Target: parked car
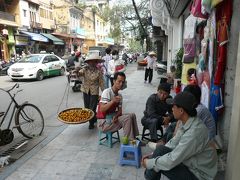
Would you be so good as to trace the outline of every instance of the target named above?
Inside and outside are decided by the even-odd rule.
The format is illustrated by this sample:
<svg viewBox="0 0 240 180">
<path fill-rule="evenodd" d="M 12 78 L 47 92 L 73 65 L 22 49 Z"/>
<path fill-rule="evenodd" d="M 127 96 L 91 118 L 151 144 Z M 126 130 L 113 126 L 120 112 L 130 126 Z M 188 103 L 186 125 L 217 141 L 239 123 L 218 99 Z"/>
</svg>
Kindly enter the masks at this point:
<svg viewBox="0 0 240 180">
<path fill-rule="evenodd" d="M 66 67 L 66 64 L 64 60 L 63 60 L 59 57 L 53 54 L 32 54 L 23 58 L 16 63 L 10 66 L 8 70 L 8 75 L 11 79 L 15 80 L 22 79 L 33 79 L 42 80 L 44 77 L 56 75 L 64 75 Z"/>
</svg>

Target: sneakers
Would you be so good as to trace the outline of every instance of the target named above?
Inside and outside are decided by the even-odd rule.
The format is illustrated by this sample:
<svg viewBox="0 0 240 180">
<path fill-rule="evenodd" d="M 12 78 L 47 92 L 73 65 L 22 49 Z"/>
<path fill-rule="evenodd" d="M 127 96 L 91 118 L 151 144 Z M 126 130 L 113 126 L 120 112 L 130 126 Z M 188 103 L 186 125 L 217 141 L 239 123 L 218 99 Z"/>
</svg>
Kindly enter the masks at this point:
<svg viewBox="0 0 240 180">
<path fill-rule="evenodd" d="M 157 145 L 157 143 L 152 142 L 148 142 L 147 146 L 151 149 L 154 150 L 156 149 Z"/>
<path fill-rule="evenodd" d="M 145 84 L 148 82 L 144 81 Z"/>
</svg>

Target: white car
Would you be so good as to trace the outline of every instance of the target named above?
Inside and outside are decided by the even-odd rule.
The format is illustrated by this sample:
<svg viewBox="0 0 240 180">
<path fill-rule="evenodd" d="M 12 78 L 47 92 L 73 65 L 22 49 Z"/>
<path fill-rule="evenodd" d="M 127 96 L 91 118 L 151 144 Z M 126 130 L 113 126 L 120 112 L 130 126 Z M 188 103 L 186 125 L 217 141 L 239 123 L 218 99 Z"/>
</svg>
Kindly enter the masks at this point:
<svg viewBox="0 0 240 180">
<path fill-rule="evenodd" d="M 12 80 L 25 79 L 36 79 L 40 81 L 41 80 L 45 77 L 55 75 L 64 75 L 66 67 L 66 62 L 57 56 L 53 54 L 32 54 L 23 58 L 9 67 L 8 71 L 8 75 Z"/>
</svg>

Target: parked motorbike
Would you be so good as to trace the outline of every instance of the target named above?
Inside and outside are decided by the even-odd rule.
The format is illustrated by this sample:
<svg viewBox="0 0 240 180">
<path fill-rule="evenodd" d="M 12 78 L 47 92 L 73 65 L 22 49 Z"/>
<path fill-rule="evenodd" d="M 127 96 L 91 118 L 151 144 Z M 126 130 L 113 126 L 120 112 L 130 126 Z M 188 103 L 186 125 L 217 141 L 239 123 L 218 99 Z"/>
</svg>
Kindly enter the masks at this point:
<svg viewBox="0 0 240 180">
<path fill-rule="evenodd" d="M 156 63 L 156 70 L 159 75 L 163 75 L 163 74 L 167 73 L 167 66 L 161 63 Z"/>
<path fill-rule="evenodd" d="M 0 64 L 0 75 L 7 75 L 7 71 L 11 65 L 15 63 L 15 61 L 5 62 L 7 61 L 2 61 Z"/>
<path fill-rule="evenodd" d="M 67 77 L 69 85 L 72 89 L 73 92 L 80 92 L 81 90 L 82 81 L 81 80 L 79 76 L 78 75 L 78 71 L 81 69 L 78 67 L 76 68 L 67 68 Z"/>
</svg>

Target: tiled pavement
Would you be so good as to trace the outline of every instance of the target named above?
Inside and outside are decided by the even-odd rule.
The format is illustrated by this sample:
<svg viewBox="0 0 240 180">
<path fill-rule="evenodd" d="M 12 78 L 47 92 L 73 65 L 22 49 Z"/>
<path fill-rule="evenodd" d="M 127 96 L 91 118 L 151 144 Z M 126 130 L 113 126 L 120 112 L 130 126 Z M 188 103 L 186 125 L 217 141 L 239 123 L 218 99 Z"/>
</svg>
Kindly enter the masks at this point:
<svg viewBox="0 0 240 180">
<path fill-rule="evenodd" d="M 97 135 L 97 129 L 92 130 L 88 130 L 88 124 L 74 125 L 70 125 L 55 138 L 37 152 L 29 156 L 32 156 L 25 162 L 18 166 L 18 167 L 11 175 L 7 177 L 7 180 L 26 180 L 30 179 L 37 180 L 54 180 L 58 179 L 75 180 L 73 179 L 79 180 L 83 179 L 88 180 L 109 180 L 107 179 L 116 180 L 124 179 L 133 180 L 139 180 L 144 179 L 143 172 L 144 174 L 144 168 L 137 168 L 133 166 L 121 166 L 118 164 L 119 158 L 119 150 L 120 144 L 118 143 L 113 146 L 113 148 L 109 148 L 98 144 Z M 142 130 L 142 126 L 140 121 L 145 107 L 145 103 L 149 95 L 156 92 L 157 86 L 160 80 L 155 72 L 154 73 L 152 84 L 144 84 L 143 80 L 144 74 L 144 70 L 137 70 L 136 64 L 128 66 L 127 74 L 128 88 L 122 92 L 124 100 L 123 104 L 125 112 L 136 112 L 140 133 Z M 150 149 L 145 146 L 142 150 L 143 154 L 149 153 Z M 122 135 L 122 129 L 119 134 Z M 161 178 L 166 180 L 168 178 Z"/>
</svg>

